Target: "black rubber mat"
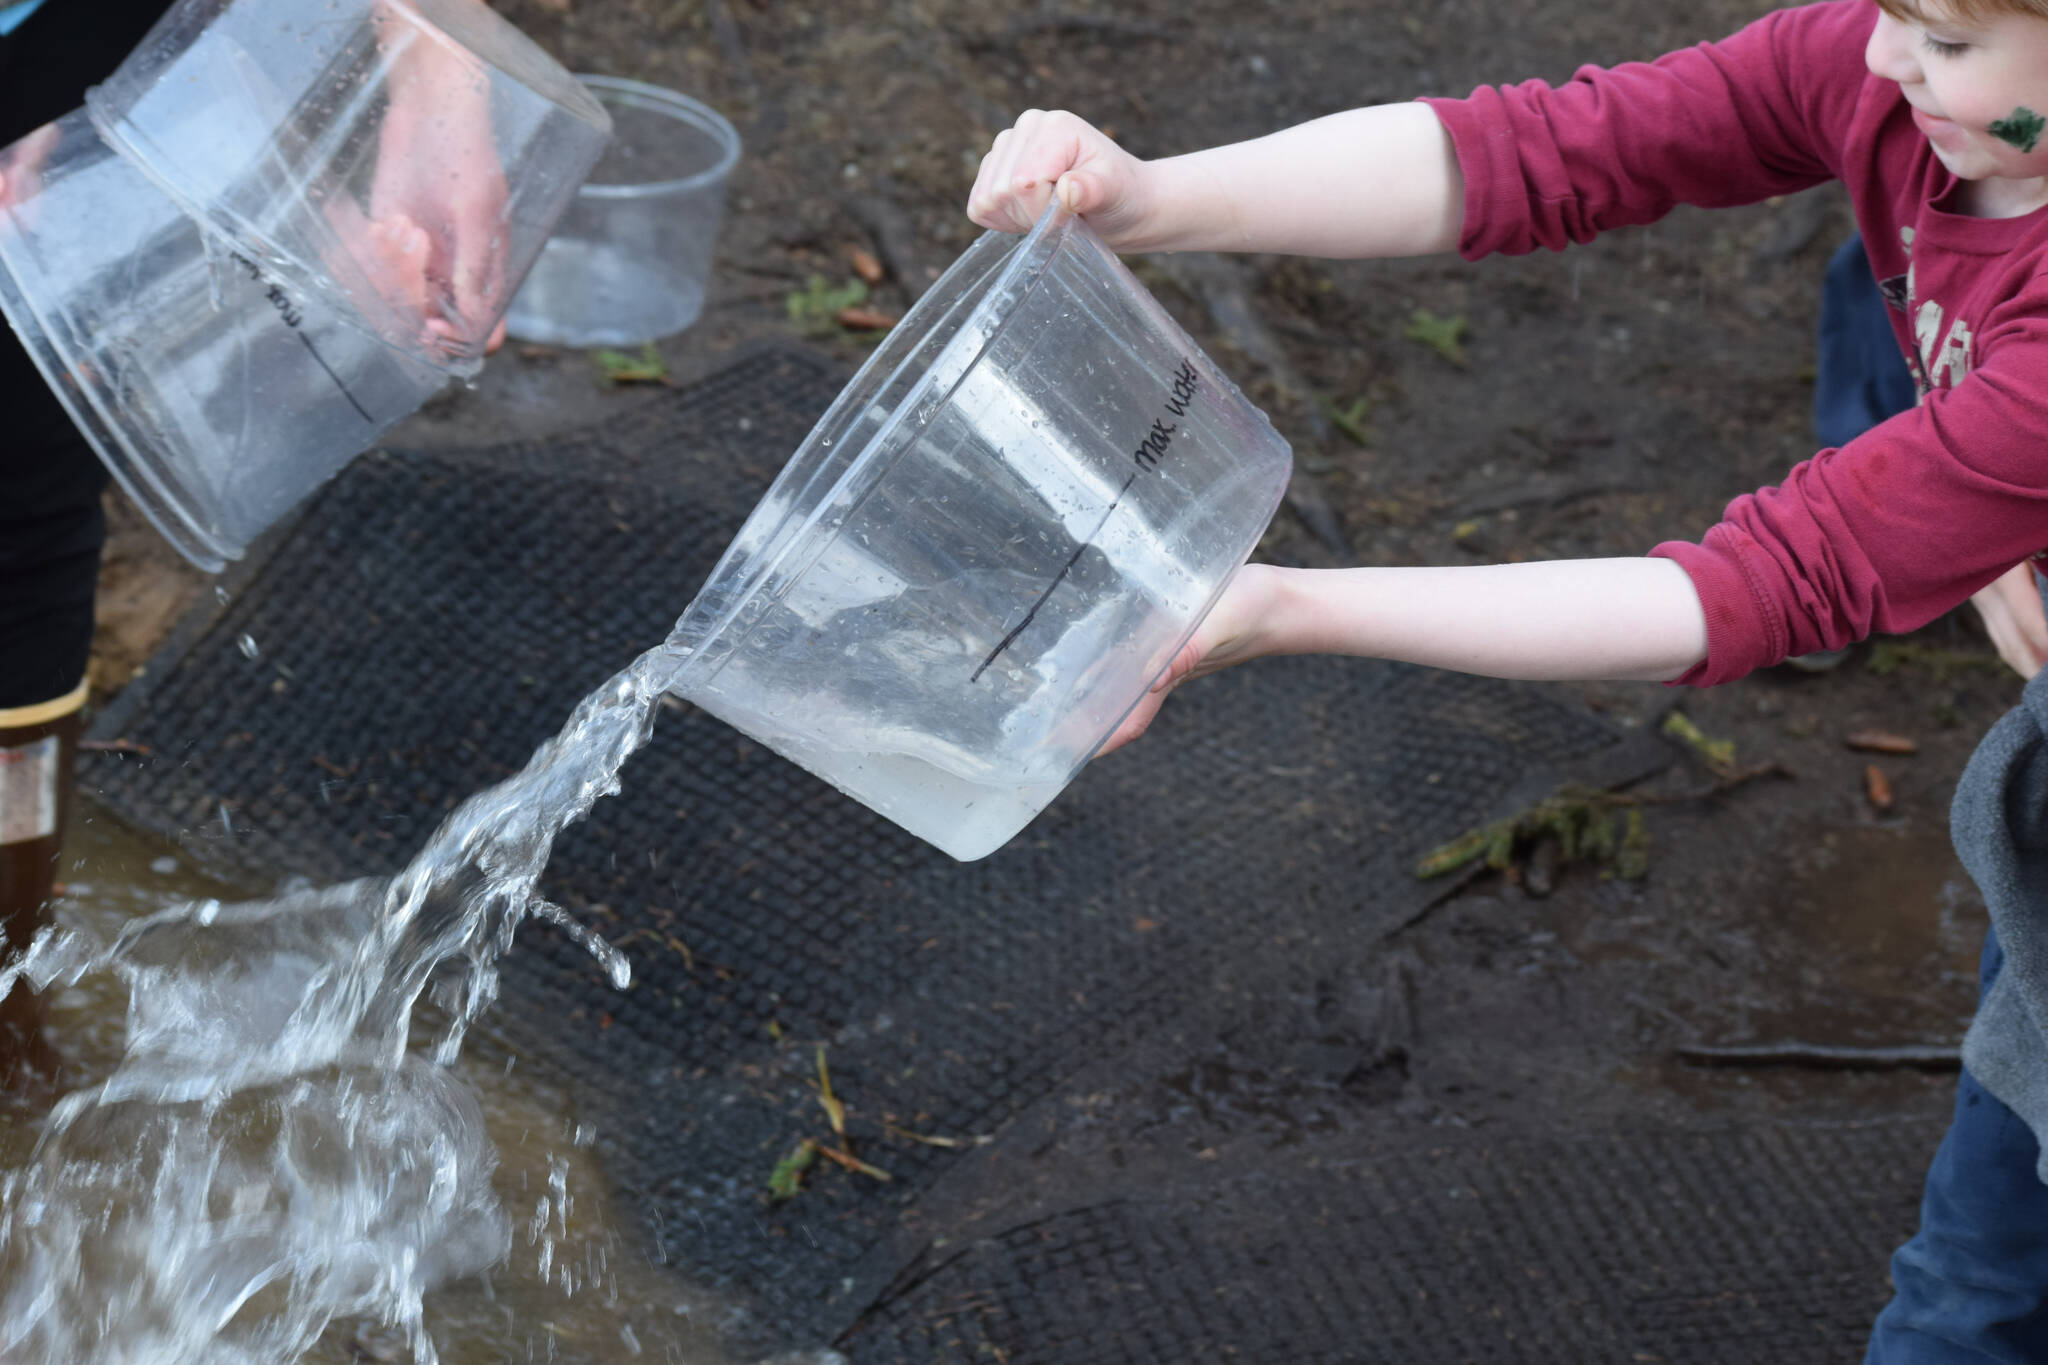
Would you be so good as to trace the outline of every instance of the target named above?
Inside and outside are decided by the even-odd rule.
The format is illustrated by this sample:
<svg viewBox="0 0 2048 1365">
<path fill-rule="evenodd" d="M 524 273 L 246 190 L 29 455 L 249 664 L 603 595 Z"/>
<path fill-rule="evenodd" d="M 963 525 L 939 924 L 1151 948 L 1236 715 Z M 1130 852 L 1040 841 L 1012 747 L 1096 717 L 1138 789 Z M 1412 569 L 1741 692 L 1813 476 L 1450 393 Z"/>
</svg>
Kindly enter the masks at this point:
<svg viewBox="0 0 2048 1365">
<path fill-rule="evenodd" d="M 1378 940 L 1442 893 L 1409 873 L 1416 853 L 1569 778 L 1640 776 L 1661 754 L 1545 690 L 1361 661 L 1290 659 L 1218 676 L 1178 695 L 1146 742 L 1094 765 L 1013 845 L 976 864 L 958 865 L 701 712 L 678 703 L 624 773 L 625 789 L 558 845 L 546 889 L 630 955 L 635 985 L 615 994 L 580 950 L 544 927 L 523 929 L 492 1026 L 513 1048 L 567 1076 L 662 1257 L 751 1305 L 760 1344 L 840 1340 L 856 1361 L 1604 1359 L 1629 1332 L 1668 1359 L 1732 1359 L 1720 1294 L 1749 1294 L 1779 1225 L 1765 1219 L 1682 1240 L 1645 1212 L 1740 1179 L 1759 1182 L 1789 1225 L 1847 1219 L 1840 1236 L 1798 1244 L 1809 1264 L 1748 1320 L 1757 1332 L 1791 1332 L 1799 1314 L 1867 1322 L 1887 1251 L 1907 1227 L 1919 1156 L 1842 1191 L 1809 1177 L 1821 1138 L 1765 1133 L 1751 1147 L 1680 1135 L 1571 1153 L 1540 1145 L 1430 1157 L 1353 1132 L 1304 1139 L 1331 1169 L 1180 1173 L 1075 1158 L 1076 1181 L 1111 1173 L 1115 1194 L 1053 1214 L 1000 1212 L 1018 1141 L 1115 1085 L 1152 1039 L 1223 1034 L 1268 983 L 1373 961 Z M 452 803 L 517 769 L 584 693 L 664 633 L 782 461 L 843 380 L 805 351 L 767 351 L 592 431 L 463 455 L 380 452 L 353 465 L 220 608 L 191 623 L 95 728 L 150 752 L 94 755 L 86 777 L 119 812 L 241 875 L 335 878 L 396 869 Z M 820 1166 L 798 1198 L 770 1203 L 768 1174 L 802 1139 L 830 1137 L 814 1085 L 822 1047 L 858 1152 L 890 1180 Z M 1333 1027 L 1307 1040 L 1310 1069 L 1373 1111 L 1386 1057 L 1364 1030 Z M 1484 1219 L 1452 1192 L 1469 1185 L 1514 1214 L 1518 1251 L 1483 1252 Z M 1857 1135 L 1873 1165 L 1926 1133 Z M 1605 1279 L 1664 1254 L 1668 1278 Z M 1556 1295 L 1524 1283 L 1519 1256 L 1552 1278 Z M 1097 1126 L 1114 1133 L 1141 1121 L 1112 1107 Z"/>
<path fill-rule="evenodd" d="M 1167 1200 L 1144 1191 L 1031 1219 L 918 1261 L 845 1339 L 855 1360 L 1058 1361 L 1065 1365 L 1172 1365 L 1193 1360 L 1557 1365 L 1561 1362 L 1852 1362 L 1886 1291 L 1883 1256 L 1914 1209 L 1895 1172 L 1925 1162 L 1931 1133 L 1923 1123 L 1874 1126 L 1597 1134 L 1572 1140 L 1448 1136 L 1362 1159 L 1326 1144 L 1311 1156 L 1292 1151 L 1255 1170 L 1176 1188 Z"/>
</svg>

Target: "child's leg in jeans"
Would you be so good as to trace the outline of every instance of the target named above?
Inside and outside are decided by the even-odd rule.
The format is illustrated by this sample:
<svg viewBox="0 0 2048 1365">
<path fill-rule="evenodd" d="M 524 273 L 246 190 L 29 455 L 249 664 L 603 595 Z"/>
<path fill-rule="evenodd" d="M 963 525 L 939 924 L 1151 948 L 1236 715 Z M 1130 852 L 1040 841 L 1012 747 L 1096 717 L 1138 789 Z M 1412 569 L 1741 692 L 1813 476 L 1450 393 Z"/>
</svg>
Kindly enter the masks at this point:
<svg viewBox="0 0 2048 1365">
<path fill-rule="evenodd" d="M 1890 311 L 1871 269 L 1860 235 L 1852 235 L 1837 249 L 1825 272 L 1819 330 L 1813 411 L 1815 434 L 1822 447 L 1839 447 L 1879 423 L 1916 404 L 1916 388 L 1890 321 Z M 1835 667 L 1849 657 L 1848 649 L 1792 657 L 1786 663 L 1809 672 Z"/>
<path fill-rule="evenodd" d="M 1919 1230 L 1892 1258 L 1893 1299 L 1878 1316 L 1864 1365 L 1930 1365 L 1969 1362 L 2008 1362 L 2012 1365 L 2048 1361 L 2048 1188 L 2036 1173 L 2039 1144 L 2022 1120 L 1964 1071 L 1959 1081 L 1953 1121 L 1936 1154 L 1926 1181 Z M 1980 995 L 1995 976 L 2003 960 L 1996 938 L 1988 934 L 1980 972 Z"/>
<path fill-rule="evenodd" d="M 1838 447 L 1888 418 L 1916 405 L 1916 389 L 1892 326 L 1890 305 L 1884 300 L 1867 259 L 1860 236 L 1852 235 L 1833 255 L 1825 275 L 1819 333 L 1814 403 L 1814 431 L 1823 447 Z"/>
</svg>

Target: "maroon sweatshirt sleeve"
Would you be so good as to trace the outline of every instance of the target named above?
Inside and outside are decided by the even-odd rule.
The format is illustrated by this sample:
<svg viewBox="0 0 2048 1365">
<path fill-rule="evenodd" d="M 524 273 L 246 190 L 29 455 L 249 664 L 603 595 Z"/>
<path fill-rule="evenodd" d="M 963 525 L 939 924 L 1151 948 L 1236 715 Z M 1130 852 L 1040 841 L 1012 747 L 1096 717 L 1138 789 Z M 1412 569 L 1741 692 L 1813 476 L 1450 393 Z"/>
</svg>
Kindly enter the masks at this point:
<svg viewBox="0 0 2048 1365">
<path fill-rule="evenodd" d="M 1970 304 L 1976 359 L 1966 377 L 1931 392 L 1920 407 L 1796 466 L 1781 484 L 1736 499 L 1699 544 L 1667 543 L 1651 552 L 1678 562 L 1691 578 L 1707 615 L 1708 658 L 1678 681 L 1701 686 L 1728 681 L 1792 655 L 1839 647 L 1875 632 L 1912 631 L 2048 546 L 2048 287 L 2042 246 L 1976 240 L 2003 230 L 1946 221 L 1944 248 L 1921 223 L 1918 275 L 1923 294 L 1930 288 L 1928 251 L 1944 250 L 1939 297 Z M 1867 74 L 1862 55 L 1876 12 L 1870 0 L 1833 0 L 1769 15 L 1724 41 L 1609 70 L 1585 69 L 1557 90 L 1539 83 L 1479 91 L 1465 101 L 1430 101 L 1451 135 L 1467 185 L 1463 254 L 1558 249 L 1612 227 L 1650 222 L 1680 202 L 1708 206 L 1747 202 L 1843 176 L 1883 246 L 1921 211 L 1927 150 L 1900 109 L 1896 88 Z M 1970 272 L 2005 272 L 1996 289 L 1972 285 Z"/>
<path fill-rule="evenodd" d="M 1460 250 L 1466 258 L 1561 248 L 1612 228 L 1650 223 L 1681 203 L 1712 207 L 1748 203 L 1812 186 L 1838 174 L 1834 159 L 1863 74 L 1862 51 L 1875 13 L 1868 0 L 1840 0 L 1767 15 L 1726 40 L 1680 50 L 1648 63 L 1582 68 L 1562 87 L 1534 81 L 1512 86 L 1481 87 L 1465 100 L 1427 99 L 1452 138 L 1467 188 Z"/>
<path fill-rule="evenodd" d="M 1781 485 L 1737 498 L 1700 544 L 1666 543 L 1651 553 L 1677 561 L 1692 578 L 1708 617 L 1708 659 L 1677 681 L 1700 686 L 1724 682 L 1796 654 L 1841 647 L 1876 632 L 1908 633 L 1960 604 L 2012 566 L 2040 553 L 2048 539 L 2048 401 L 2039 377 L 2048 373 L 2048 322 L 2029 321 L 2012 326 L 1987 362 L 1953 389 L 1935 390 L 1921 406 L 1879 425 L 1838 450 L 1826 450 L 1795 467 Z"/>
</svg>

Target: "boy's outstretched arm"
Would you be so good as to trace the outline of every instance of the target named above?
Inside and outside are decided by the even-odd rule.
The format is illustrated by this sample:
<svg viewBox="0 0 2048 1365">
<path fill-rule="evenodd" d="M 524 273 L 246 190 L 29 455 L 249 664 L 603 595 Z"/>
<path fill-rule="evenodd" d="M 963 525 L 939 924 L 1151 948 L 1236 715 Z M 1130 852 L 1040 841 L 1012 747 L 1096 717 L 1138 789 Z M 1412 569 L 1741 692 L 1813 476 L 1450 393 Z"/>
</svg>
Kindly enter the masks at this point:
<svg viewBox="0 0 2048 1365">
<path fill-rule="evenodd" d="M 1457 246 L 1464 213 L 1464 183 L 1450 137 L 1428 105 L 1405 103 L 1356 109 L 1327 116 L 1254 140 L 1152 161 L 1138 160 L 1082 119 L 1064 111 L 1027 110 L 985 155 L 968 200 L 969 215 L 980 225 L 1014 232 L 1028 229 L 1055 192 L 1115 249 L 1157 251 L 1206 250 L 1288 253 L 1333 258 L 1404 256 L 1452 250 Z"/>
<path fill-rule="evenodd" d="M 1652 557 L 1562 561 L 1485 566 L 1309 570 L 1247 564 L 1232 580 L 1216 606 L 1161 680 L 1105 746 L 1104 753 L 1142 734 L 1173 685 L 1264 654 L 1333 653 L 1388 658 L 1483 675 L 1536 680 L 1671 680 L 1707 656 L 1705 611 L 1686 571 L 1669 559 Z"/>
</svg>

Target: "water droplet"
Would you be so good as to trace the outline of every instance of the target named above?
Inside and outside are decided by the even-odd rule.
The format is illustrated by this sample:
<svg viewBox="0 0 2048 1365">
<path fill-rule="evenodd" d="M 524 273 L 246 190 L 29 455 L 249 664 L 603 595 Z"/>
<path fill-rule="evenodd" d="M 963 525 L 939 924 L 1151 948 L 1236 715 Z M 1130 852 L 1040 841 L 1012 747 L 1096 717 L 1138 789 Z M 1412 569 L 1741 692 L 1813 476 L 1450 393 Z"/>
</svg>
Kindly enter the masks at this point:
<svg viewBox="0 0 2048 1365">
<path fill-rule="evenodd" d="M 244 632 L 237 637 L 237 646 L 246 659 L 255 660 L 260 657 L 260 647 L 250 634 Z"/>
<path fill-rule="evenodd" d="M 231 595 L 224 586 L 216 584 L 214 588 L 214 594 L 219 604 L 223 606 L 229 605 L 231 601 Z"/>
<path fill-rule="evenodd" d="M 150 871 L 161 875 L 166 875 L 176 872 L 179 865 L 176 859 L 167 855 L 156 858 L 150 862 Z"/>
</svg>

